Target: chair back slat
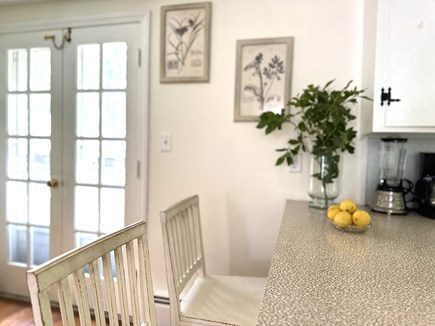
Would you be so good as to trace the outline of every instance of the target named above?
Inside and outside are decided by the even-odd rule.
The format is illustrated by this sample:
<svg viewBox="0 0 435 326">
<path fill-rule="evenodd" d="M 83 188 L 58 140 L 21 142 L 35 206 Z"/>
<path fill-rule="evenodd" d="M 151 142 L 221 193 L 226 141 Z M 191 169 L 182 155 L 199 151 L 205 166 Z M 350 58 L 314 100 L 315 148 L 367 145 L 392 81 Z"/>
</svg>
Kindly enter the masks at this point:
<svg viewBox="0 0 435 326">
<path fill-rule="evenodd" d="M 69 284 L 68 279 L 63 279 L 58 282 L 57 286 L 58 292 L 59 304 L 61 312 L 63 325 L 72 325 L 74 322 L 74 315 L 72 307 L 71 298 L 71 292 Z"/>
<path fill-rule="evenodd" d="M 39 310 L 40 311 L 36 312 L 35 321 L 35 323 L 37 319 L 39 322 L 49 326 L 53 325 L 53 317 L 51 313 L 51 307 L 49 297 L 47 292 L 46 292 L 36 295 L 38 296 L 38 300 L 40 300 Z"/>
<path fill-rule="evenodd" d="M 139 281 L 138 292 L 139 305 L 140 309 L 140 314 L 142 318 L 146 318 L 146 316 L 150 314 L 150 311 L 153 307 L 149 304 L 150 300 L 153 300 L 154 295 L 153 291 L 149 291 L 149 289 L 152 289 L 152 280 L 146 277 L 146 271 L 150 269 L 150 264 L 148 260 L 139 260 L 138 263 L 139 267 L 138 272 Z M 144 257 L 144 251 L 146 250 L 145 243 L 146 240 L 142 237 L 138 237 L 138 257 Z"/>
<path fill-rule="evenodd" d="M 176 223 L 176 227 L 178 232 L 179 246 L 180 257 L 181 265 L 181 270 L 179 275 L 178 276 L 180 283 L 181 283 L 184 278 L 189 271 L 187 258 L 188 260 L 188 254 L 186 244 L 186 242 L 182 240 L 189 238 L 185 231 L 184 228 L 184 222 L 185 220 L 184 211 L 181 211 L 179 214 L 177 219 L 175 219 Z"/>
<path fill-rule="evenodd" d="M 188 232 L 190 231 L 187 226 L 189 220 L 189 216 L 188 207 L 187 209 L 181 212 L 180 215 L 180 227 L 183 239 L 187 240 L 183 242 L 182 246 L 184 254 L 183 257 L 184 267 L 183 265 L 183 270 L 186 274 L 190 270 L 191 264 L 192 249 L 189 245 L 189 240 L 191 237 L 191 233 Z"/>
<path fill-rule="evenodd" d="M 83 269 L 79 270 L 74 272 L 73 275 L 74 282 L 76 294 L 77 304 L 79 312 L 80 319 L 81 325 L 86 326 L 91 326 L 91 320 L 89 302 L 89 297 L 88 297 L 86 281 L 84 274 Z"/>
<path fill-rule="evenodd" d="M 199 211 L 199 206 L 196 206 L 196 208 L 192 210 L 193 221 L 195 233 L 194 239 L 195 243 L 195 251 L 196 255 L 195 257 L 195 261 L 203 261 L 204 253 L 203 248 L 203 244 L 201 228 L 201 223 Z M 206 267 L 204 262 L 202 262 L 202 266 L 201 266 L 203 274 L 205 275 L 206 273 Z"/>
<path fill-rule="evenodd" d="M 169 228 L 168 233 L 168 237 L 173 240 L 168 243 L 170 247 L 173 267 L 172 268 L 174 274 L 174 278 L 179 284 L 179 275 L 182 275 L 183 271 L 182 262 L 182 258 L 180 250 L 180 237 L 178 233 L 178 229 L 177 224 L 178 222 L 176 218 L 172 220 L 168 221 L 168 226 Z"/>
<path fill-rule="evenodd" d="M 126 246 L 127 259 L 128 263 L 129 271 L 129 279 L 130 293 L 135 294 L 131 296 L 131 303 L 132 315 L 136 325 L 140 323 L 140 316 L 139 301 L 137 300 L 138 296 L 138 288 L 136 270 L 134 267 L 136 265 L 135 262 L 134 247 L 132 242 L 128 242 Z"/>
<path fill-rule="evenodd" d="M 81 326 L 91 325 L 91 312 L 93 308 L 96 325 L 106 325 L 106 317 L 111 325 L 148 325 L 156 325 L 155 308 L 148 249 L 146 235 L 146 223 L 141 221 L 73 250 L 29 271 L 27 276 L 36 326 L 47 325 L 54 325 L 49 297 L 49 291 L 56 287 L 62 318 L 62 324 L 67 325 L 75 325 L 73 306 L 77 304 Z"/>
<path fill-rule="evenodd" d="M 122 325 L 128 325 L 129 323 L 128 301 L 127 296 L 127 287 L 125 286 L 126 282 L 125 269 L 125 263 L 124 258 L 123 251 L 121 247 L 115 249 L 114 254 L 117 274 L 118 294 L 120 298 L 119 302 L 120 306 L 121 319 Z"/>
<path fill-rule="evenodd" d="M 93 296 L 94 304 L 94 313 L 97 325 L 103 324 L 105 320 L 103 294 L 101 284 L 100 272 L 99 263 L 99 259 L 93 261 L 88 265 L 89 269 L 89 275 L 92 292 Z"/>
<path fill-rule="evenodd" d="M 104 278 L 104 282 L 106 290 L 106 298 L 108 303 L 108 307 L 109 321 L 110 325 L 115 325 L 118 321 L 117 308 L 116 299 L 115 286 L 113 278 L 112 267 L 112 263 L 111 258 L 109 253 L 102 256 L 103 272 L 105 276 Z"/>
<path fill-rule="evenodd" d="M 198 196 L 192 196 L 174 205 L 161 213 L 166 262 L 173 279 L 169 287 L 173 286 L 175 292 L 178 297 L 192 278 L 199 270 L 203 275 L 205 271 L 199 211 L 199 200 Z"/>
</svg>

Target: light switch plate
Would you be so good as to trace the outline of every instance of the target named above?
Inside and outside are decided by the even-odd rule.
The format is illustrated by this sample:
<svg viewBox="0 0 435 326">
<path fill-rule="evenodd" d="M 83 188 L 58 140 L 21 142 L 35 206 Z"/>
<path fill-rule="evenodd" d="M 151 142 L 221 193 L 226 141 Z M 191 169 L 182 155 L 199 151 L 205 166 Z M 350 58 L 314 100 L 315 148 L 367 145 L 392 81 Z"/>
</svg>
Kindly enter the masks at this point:
<svg viewBox="0 0 435 326">
<path fill-rule="evenodd" d="M 290 173 L 301 172 L 301 156 L 299 153 L 298 155 L 294 157 L 294 159 L 293 164 L 289 166 L 288 170 Z"/>
<path fill-rule="evenodd" d="M 172 140 L 171 133 L 167 132 L 163 132 L 165 133 L 161 133 L 160 142 L 160 146 L 161 152 L 171 152 L 172 148 Z"/>
</svg>

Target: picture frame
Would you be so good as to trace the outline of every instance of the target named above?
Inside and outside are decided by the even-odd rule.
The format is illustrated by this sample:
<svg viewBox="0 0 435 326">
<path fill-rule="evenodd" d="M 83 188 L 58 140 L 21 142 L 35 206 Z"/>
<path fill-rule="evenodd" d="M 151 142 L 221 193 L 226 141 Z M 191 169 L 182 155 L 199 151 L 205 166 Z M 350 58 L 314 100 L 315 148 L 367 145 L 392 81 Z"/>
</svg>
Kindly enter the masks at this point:
<svg viewBox="0 0 435 326">
<path fill-rule="evenodd" d="M 211 22 L 211 14 L 212 6 L 211 2 L 201 2 L 188 4 L 161 6 L 161 30 L 160 73 L 160 83 L 166 83 L 205 82 L 209 82 L 209 74 Z"/>
<path fill-rule="evenodd" d="M 235 98 L 234 121 L 238 122 L 249 121 L 259 121 L 259 117 L 263 112 L 272 111 L 276 113 L 280 113 L 290 99 L 291 93 L 291 86 L 294 37 L 279 37 L 277 38 L 269 38 L 242 40 L 237 40 Z"/>
</svg>

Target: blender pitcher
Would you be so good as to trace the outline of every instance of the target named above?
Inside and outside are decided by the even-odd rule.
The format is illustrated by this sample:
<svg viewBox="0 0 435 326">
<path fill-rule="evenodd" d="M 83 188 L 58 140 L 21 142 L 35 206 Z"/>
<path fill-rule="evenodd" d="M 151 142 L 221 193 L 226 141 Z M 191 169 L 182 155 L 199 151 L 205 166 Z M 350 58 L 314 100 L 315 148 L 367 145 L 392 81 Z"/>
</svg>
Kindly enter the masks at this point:
<svg viewBox="0 0 435 326">
<path fill-rule="evenodd" d="M 382 138 L 380 145 L 380 173 L 379 180 L 374 199 L 372 210 L 379 212 L 390 214 L 407 214 L 407 209 L 404 195 L 406 192 L 403 186 L 403 179 L 402 179 L 406 155 L 406 150 L 405 145 L 408 139 L 400 138 Z"/>
</svg>

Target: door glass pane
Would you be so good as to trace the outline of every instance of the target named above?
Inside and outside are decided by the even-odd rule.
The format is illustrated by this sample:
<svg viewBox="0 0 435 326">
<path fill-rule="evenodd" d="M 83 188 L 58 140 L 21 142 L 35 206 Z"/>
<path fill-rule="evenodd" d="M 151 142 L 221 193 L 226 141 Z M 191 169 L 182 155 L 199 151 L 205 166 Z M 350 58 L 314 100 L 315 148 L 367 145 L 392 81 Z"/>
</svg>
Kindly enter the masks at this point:
<svg viewBox="0 0 435 326">
<path fill-rule="evenodd" d="M 98 188 L 96 187 L 77 186 L 75 190 L 75 229 L 83 231 L 98 232 L 99 216 L 99 207 Z"/>
<path fill-rule="evenodd" d="M 77 90 L 95 90 L 100 88 L 100 44 L 87 44 L 78 46 L 77 51 Z"/>
<path fill-rule="evenodd" d="M 6 103 L 7 128 L 6 141 L 7 145 L 6 156 L 5 204 L 4 211 L 8 240 L 9 261 L 22 264 L 40 264 L 49 259 L 49 231 L 51 208 L 51 189 L 44 183 L 51 179 L 51 142 L 50 138 L 52 133 L 51 102 L 51 52 L 50 48 L 35 47 L 27 49 L 8 49 L 8 58 L 7 67 L 8 85 L 6 93 Z"/>
<path fill-rule="evenodd" d="M 45 184 L 37 183 L 29 183 L 29 220 L 31 224 L 36 225 L 45 226 L 49 226 L 50 222 L 50 209 L 51 191 L 49 187 Z"/>
<path fill-rule="evenodd" d="M 127 90 L 127 42 L 110 42 L 99 44 L 86 44 L 77 46 L 77 73 L 78 77 L 76 99 L 76 165 L 75 172 L 76 190 L 74 219 L 76 228 L 76 245 L 83 244 L 88 234 L 93 233 L 100 235 L 118 229 L 124 225 L 126 169 Z M 87 191 L 93 192 L 89 195 L 81 193 Z M 99 190 L 96 195 L 94 189 Z M 94 185 L 95 187 L 84 187 Z"/>
<path fill-rule="evenodd" d="M 100 156 L 99 141 L 95 140 L 78 140 L 76 144 L 76 182 L 80 183 L 93 184 L 97 184 L 99 181 L 99 160 Z"/>
<path fill-rule="evenodd" d="M 27 143 L 27 139 L 13 138 L 8 138 L 7 169 L 7 176 L 12 179 L 17 179 L 26 180 L 28 177 L 28 170 Z"/>
<path fill-rule="evenodd" d="M 27 223 L 28 219 L 27 200 L 28 200 L 27 191 L 27 183 L 23 182 L 8 181 L 6 187 L 7 194 L 6 197 L 6 220 L 9 222 Z"/>
<path fill-rule="evenodd" d="M 51 145 L 50 140 L 46 139 L 30 139 L 30 156 L 29 171 L 30 179 L 37 181 L 46 181 L 51 179 L 50 171 L 50 157 Z"/>
<path fill-rule="evenodd" d="M 51 86 L 51 52 L 49 48 L 32 48 L 30 51 L 30 91 L 45 91 L 50 90 Z"/>
<path fill-rule="evenodd" d="M 96 239 L 97 239 L 97 235 L 92 233 L 88 233 L 78 232 L 76 234 L 76 245 L 77 247 L 85 245 L 91 242 Z"/>
<path fill-rule="evenodd" d="M 110 138 L 125 138 L 126 134 L 126 92 L 104 92 L 102 102 L 102 133 L 103 137 Z"/>
<path fill-rule="evenodd" d="M 100 127 L 100 98 L 99 93 L 95 92 L 88 93 L 77 93 L 77 121 L 76 125 L 78 137 L 93 137 L 95 138 L 99 136 L 100 130 L 99 125 Z"/>
<path fill-rule="evenodd" d="M 27 262 L 27 228 L 24 226 L 18 226 L 12 224 L 8 226 L 9 244 L 9 261 L 16 262 L 26 264 Z"/>
<path fill-rule="evenodd" d="M 51 135 L 51 94 L 31 94 L 30 97 L 30 132 L 31 136 L 35 136 L 48 137 Z"/>
<path fill-rule="evenodd" d="M 124 42 L 118 42 L 114 43 L 107 43 L 103 44 L 103 89 L 125 89 L 127 84 L 127 75 L 126 71 L 127 67 L 127 44 Z"/>
<path fill-rule="evenodd" d="M 21 91 L 27 91 L 27 75 L 28 53 L 27 49 L 13 49 L 8 51 L 8 88 L 10 92 Z"/>
<path fill-rule="evenodd" d="M 12 136 L 28 136 L 28 116 L 27 95 L 23 94 L 8 94 L 8 111 L 7 109 L 8 116 L 8 134 Z"/>
<path fill-rule="evenodd" d="M 35 227 L 30 227 L 30 234 L 31 260 L 30 265 L 39 265 L 49 260 L 49 229 L 45 228 Z"/>
<path fill-rule="evenodd" d="M 124 201 L 125 193 L 124 189 L 114 188 L 101 188 L 101 224 L 100 228 L 102 233 L 108 233 L 114 231 L 123 227 L 124 223 L 124 208 L 125 204 Z"/>
<path fill-rule="evenodd" d="M 102 141 L 102 160 L 101 183 L 106 185 L 125 186 L 125 163 L 126 141 Z"/>
</svg>

